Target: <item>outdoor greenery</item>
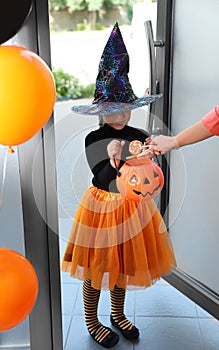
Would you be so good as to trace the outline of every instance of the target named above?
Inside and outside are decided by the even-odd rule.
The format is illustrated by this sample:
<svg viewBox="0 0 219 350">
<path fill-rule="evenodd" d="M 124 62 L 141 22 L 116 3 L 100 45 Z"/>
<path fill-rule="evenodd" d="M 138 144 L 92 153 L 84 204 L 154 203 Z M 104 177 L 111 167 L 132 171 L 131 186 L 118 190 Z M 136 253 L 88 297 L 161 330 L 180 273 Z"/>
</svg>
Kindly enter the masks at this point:
<svg viewBox="0 0 219 350">
<path fill-rule="evenodd" d="M 93 97 L 95 88 L 94 84 L 91 84 L 87 86 L 82 86 L 77 78 L 66 72 L 61 68 L 57 68 L 59 69 L 53 69 L 53 75 L 55 80 L 56 90 L 56 96 L 58 101 L 60 100 L 67 99 L 88 98 Z"/>
<path fill-rule="evenodd" d="M 49 0 L 49 4 L 50 10 L 62 10 L 67 8 L 67 0 Z"/>
<path fill-rule="evenodd" d="M 88 25 L 87 21 L 82 22 L 84 23 L 77 23 L 76 26 L 76 30 L 79 31 L 84 31 L 88 30 Z M 97 22 L 94 24 L 94 28 L 97 30 L 103 30 L 106 28 L 103 25 Z"/>
<path fill-rule="evenodd" d="M 86 9 L 91 12 L 94 12 L 99 10 L 103 7 L 110 8 L 110 7 L 119 6 L 125 6 L 130 7 L 134 6 L 132 5 L 138 1 L 136 0 L 49 0 L 49 4 L 50 10 L 62 10 L 67 9 L 71 12 L 74 11 L 78 11 Z"/>
</svg>

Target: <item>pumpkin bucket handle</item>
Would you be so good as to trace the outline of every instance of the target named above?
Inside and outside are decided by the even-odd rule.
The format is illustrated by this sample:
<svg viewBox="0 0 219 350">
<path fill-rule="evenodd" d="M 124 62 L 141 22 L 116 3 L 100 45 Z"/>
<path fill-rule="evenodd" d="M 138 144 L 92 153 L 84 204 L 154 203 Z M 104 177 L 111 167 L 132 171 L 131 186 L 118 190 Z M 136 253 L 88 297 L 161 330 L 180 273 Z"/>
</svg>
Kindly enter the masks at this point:
<svg viewBox="0 0 219 350">
<path fill-rule="evenodd" d="M 117 176 L 120 177 L 121 175 L 121 174 L 118 167 L 116 161 L 115 156 L 114 154 L 113 158 L 115 166 Z"/>
<path fill-rule="evenodd" d="M 161 168 L 161 166 L 157 155 L 155 155 L 155 158 L 157 163 L 160 168 Z"/>
</svg>

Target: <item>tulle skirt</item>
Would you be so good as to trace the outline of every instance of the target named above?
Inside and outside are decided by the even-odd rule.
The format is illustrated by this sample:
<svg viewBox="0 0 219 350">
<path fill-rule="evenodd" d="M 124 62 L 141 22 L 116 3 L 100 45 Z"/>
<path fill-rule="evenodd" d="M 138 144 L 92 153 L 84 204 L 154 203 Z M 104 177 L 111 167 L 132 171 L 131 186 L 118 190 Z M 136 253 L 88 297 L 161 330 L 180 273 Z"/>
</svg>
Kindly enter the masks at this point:
<svg viewBox="0 0 219 350">
<path fill-rule="evenodd" d="M 91 186 L 85 193 L 78 207 L 73 223 L 62 262 L 62 271 L 69 271 L 71 276 L 82 280 L 91 279 L 92 287 L 96 289 L 108 289 L 113 290 L 116 285 L 121 288 L 128 289 L 148 287 L 155 283 L 161 276 L 169 274 L 176 264 L 173 250 L 169 236 L 162 218 L 153 200 L 143 201 L 138 202 L 125 199 L 120 194 L 108 192 Z"/>
</svg>

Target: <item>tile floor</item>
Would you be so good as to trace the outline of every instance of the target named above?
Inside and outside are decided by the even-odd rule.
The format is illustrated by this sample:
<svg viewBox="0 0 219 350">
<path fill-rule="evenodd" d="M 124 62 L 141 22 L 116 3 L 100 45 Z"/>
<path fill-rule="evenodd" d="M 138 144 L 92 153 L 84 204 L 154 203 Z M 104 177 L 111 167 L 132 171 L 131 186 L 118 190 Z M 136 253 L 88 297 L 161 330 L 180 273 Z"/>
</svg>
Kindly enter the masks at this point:
<svg viewBox="0 0 219 350">
<path fill-rule="evenodd" d="M 219 322 L 193 302 L 162 279 L 152 287 L 144 290 L 132 291 L 127 292 L 126 296 L 125 313 L 134 324 L 139 327 L 141 333 L 139 341 L 133 344 L 125 340 L 120 335 L 120 342 L 112 349 L 119 350 L 219 350 Z M 62 281 L 63 332 L 64 350 L 93 350 L 104 349 L 91 338 L 86 329 L 84 322 L 83 304 L 82 295 L 82 285 L 80 281 L 70 278 L 68 273 L 62 273 L 61 277 Z M 102 291 L 99 306 L 99 318 L 106 326 L 110 326 L 109 316 L 110 312 L 110 300 L 108 291 Z M 61 251 L 63 252 L 65 241 L 61 242 Z"/>
</svg>

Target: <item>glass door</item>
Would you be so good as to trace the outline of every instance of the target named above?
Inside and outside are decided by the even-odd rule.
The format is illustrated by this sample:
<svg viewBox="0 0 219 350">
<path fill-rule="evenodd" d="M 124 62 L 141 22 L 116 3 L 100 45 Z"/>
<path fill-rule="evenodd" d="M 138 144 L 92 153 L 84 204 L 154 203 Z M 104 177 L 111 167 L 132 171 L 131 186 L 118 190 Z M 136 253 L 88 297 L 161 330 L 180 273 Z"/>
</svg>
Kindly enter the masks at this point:
<svg viewBox="0 0 219 350">
<path fill-rule="evenodd" d="M 168 222 L 169 232 L 175 251 L 177 262 L 176 270 L 167 280 L 214 316 L 219 319 L 219 276 L 217 271 L 219 263 L 218 253 L 219 239 L 218 231 L 219 223 L 219 210 L 218 204 L 219 192 L 216 184 L 219 174 L 218 151 L 219 143 L 218 138 L 214 138 L 192 146 L 188 146 L 178 151 L 172 151 L 163 158 L 163 162 L 166 173 L 166 190 L 162 195 L 162 204 L 163 212 Z M 158 1 L 157 40 L 161 40 L 166 44 L 156 50 L 156 57 L 157 79 L 164 96 L 156 105 L 155 114 L 162 126 L 162 134 L 176 134 L 186 127 L 199 120 L 218 103 L 219 85 L 217 79 L 219 75 L 219 68 L 216 56 L 219 51 L 218 36 L 219 25 L 217 19 L 219 4 L 217 0 L 209 2 L 196 0 L 176 1 Z"/>
<path fill-rule="evenodd" d="M 2 146 L 0 149 L 0 218 L 1 232 L 0 247 L 3 248 L 15 251 L 25 256 L 24 230 L 23 229 L 23 217 L 19 171 L 18 154 L 17 147 L 14 148 L 15 152 L 14 154 L 8 154 L 6 148 Z M 29 319 L 28 317 L 17 326 L 0 333 L 0 349 L 8 347 L 14 348 L 19 347 L 24 347 L 29 349 L 30 343 L 30 338 Z"/>
</svg>

